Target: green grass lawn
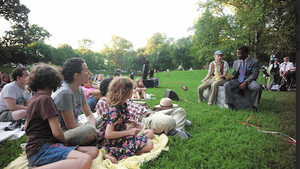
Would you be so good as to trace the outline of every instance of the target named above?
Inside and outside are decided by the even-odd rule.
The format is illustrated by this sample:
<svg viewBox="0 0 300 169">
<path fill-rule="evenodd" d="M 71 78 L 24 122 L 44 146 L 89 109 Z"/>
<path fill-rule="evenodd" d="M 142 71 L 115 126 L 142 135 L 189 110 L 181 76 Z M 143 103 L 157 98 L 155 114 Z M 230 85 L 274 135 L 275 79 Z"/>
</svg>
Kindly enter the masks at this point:
<svg viewBox="0 0 300 169">
<path fill-rule="evenodd" d="M 192 127 L 185 129 L 194 136 L 187 140 L 183 140 L 169 137 L 169 151 L 164 151 L 155 159 L 142 164 L 141 168 L 206 168 L 296 168 L 296 147 L 285 140 L 287 137 L 280 135 L 275 135 L 259 132 L 258 129 L 249 125 L 244 125 L 236 121 L 245 122 L 251 116 L 255 116 L 259 119 L 259 123 L 253 118 L 249 122 L 267 131 L 276 131 L 290 136 L 296 139 L 296 93 L 290 92 L 281 92 L 263 91 L 259 106 L 258 105 L 259 113 L 253 113 L 251 109 L 233 111 L 226 109 L 220 109 L 217 105 L 209 106 L 205 103 L 197 104 L 197 88 L 201 80 L 207 75 L 207 70 L 194 70 L 192 71 L 171 71 L 168 76 L 163 72 L 155 75 L 159 80 L 159 88 L 147 88 L 147 94 L 154 94 L 156 99 L 146 100 L 147 104 L 152 108 L 159 103 L 160 99 L 164 97 L 165 90 L 169 89 L 173 91 L 179 96 L 180 100 L 174 102 L 186 110 L 186 118 L 192 121 Z M 5 141 L 0 144 L 0 168 L 6 166 L 13 160 L 18 157 L 21 152 L 20 144 L 26 141 L 26 135 L 20 139 L 12 141 Z M 183 85 L 188 87 L 187 91 L 181 90 Z"/>
</svg>

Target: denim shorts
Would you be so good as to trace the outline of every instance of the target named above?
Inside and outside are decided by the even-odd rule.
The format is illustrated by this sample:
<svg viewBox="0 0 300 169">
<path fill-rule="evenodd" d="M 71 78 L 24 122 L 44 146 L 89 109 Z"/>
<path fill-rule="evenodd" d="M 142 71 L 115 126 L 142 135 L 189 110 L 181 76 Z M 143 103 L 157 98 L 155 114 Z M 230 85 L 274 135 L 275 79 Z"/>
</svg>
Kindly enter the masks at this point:
<svg viewBox="0 0 300 169">
<path fill-rule="evenodd" d="M 95 98 L 93 94 L 87 101 L 88 104 L 92 112 L 93 111 L 94 111 L 95 108 L 97 104 L 98 100 L 96 99 Z"/>
<path fill-rule="evenodd" d="M 77 149 L 78 146 L 73 146 L 67 147 L 60 143 L 53 144 L 51 145 L 47 143 L 43 145 L 39 151 L 39 152 L 32 156 L 28 158 L 29 165 L 32 167 L 36 166 L 40 166 L 52 163 L 66 159 L 66 158 L 71 151 Z"/>
</svg>

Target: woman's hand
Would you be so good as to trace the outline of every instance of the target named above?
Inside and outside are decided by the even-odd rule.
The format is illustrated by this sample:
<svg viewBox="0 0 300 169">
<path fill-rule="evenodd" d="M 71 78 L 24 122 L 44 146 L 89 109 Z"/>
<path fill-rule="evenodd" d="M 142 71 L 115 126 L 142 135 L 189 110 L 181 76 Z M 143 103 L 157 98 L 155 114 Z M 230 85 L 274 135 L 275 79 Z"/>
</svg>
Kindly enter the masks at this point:
<svg viewBox="0 0 300 169">
<path fill-rule="evenodd" d="M 134 127 L 139 127 L 139 122 L 135 120 L 130 119 L 125 122 L 132 124 Z"/>
<path fill-rule="evenodd" d="M 128 130 L 130 135 L 134 135 L 138 134 L 141 130 L 142 129 L 138 128 L 135 127 L 133 128 L 129 130 Z"/>
</svg>

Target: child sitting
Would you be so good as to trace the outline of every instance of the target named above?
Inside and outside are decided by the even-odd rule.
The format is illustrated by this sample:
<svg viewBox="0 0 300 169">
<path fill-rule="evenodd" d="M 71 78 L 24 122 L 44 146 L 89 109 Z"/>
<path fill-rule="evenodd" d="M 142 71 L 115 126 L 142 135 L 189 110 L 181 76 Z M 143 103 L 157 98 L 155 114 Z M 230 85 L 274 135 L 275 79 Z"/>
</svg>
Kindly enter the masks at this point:
<svg viewBox="0 0 300 169">
<path fill-rule="evenodd" d="M 56 116 L 58 115 L 53 99 L 51 97 L 52 92 L 56 90 L 61 84 L 61 79 L 57 71 L 48 65 L 44 64 L 38 64 L 30 74 L 28 83 L 30 88 L 34 94 L 28 104 L 27 111 L 28 114 L 26 120 L 24 128 L 27 136 L 27 140 L 26 153 L 30 167 L 38 167 L 40 166 L 48 168 L 61 168 L 65 167 L 74 169 L 77 168 L 91 168 L 93 161 L 98 155 L 99 151 L 97 147 L 85 146 L 80 147 L 76 146 L 67 147 L 63 131 L 61 129 Z"/>
<path fill-rule="evenodd" d="M 146 98 L 146 90 L 147 90 L 143 83 L 143 80 L 139 78 L 137 78 L 136 81 L 136 86 L 134 87 L 134 91 L 135 97 L 139 100 L 143 99 L 144 101 Z"/>
<path fill-rule="evenodd" d="M 149 152 L 153 147 L 153 143 L 151 139 L 154 137 L 153 130 L 145 130 L 144 135 L 140 136 L 136 136 L 141 130 L 137 121 L 133 120 L 129 120 L 129 113 L 126 107 L 127 107 L 126 100 L 130 99 L 132 95 L 133 85 L 133 81 L 126 77 L 117 77 L 110 83 L 107 96 L 107 102 L 110 106 L 106 109 L 108 110 L 103 114 L 103 128 L 101 132 L 103 133 L 104 137 L 100 143 L 107 152 L 103 157 L 110 160 L 112 163 L 117 164 L 117 160 L 121 160 L 134 155 L 140 155 L 144 153 Z M 126 130 L 126 126 L 131 123 L 134 127 Z"/>
<path fill-rule="evenodd" d="M 83 83 L 82 86 L 83 89 L 87 100 L 87 102 L 92 112 L 93 111 L 94 111 L 96 105 L 98 101 L 101 97 L 100 90 L 98 90 L 92 87 L 93 85 L 92 77 L 90 76 L 88 81 Z"/>
</svg>

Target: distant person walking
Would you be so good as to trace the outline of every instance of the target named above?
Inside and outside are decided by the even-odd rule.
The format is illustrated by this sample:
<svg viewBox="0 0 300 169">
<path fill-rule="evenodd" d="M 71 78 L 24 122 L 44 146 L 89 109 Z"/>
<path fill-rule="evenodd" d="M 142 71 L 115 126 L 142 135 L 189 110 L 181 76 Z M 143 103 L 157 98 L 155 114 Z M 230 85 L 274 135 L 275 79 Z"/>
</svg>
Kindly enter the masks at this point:
<svg viewBox="0 0 300 169">
<path fill-rule="evenodd" d="M 130 79 L 134 80 L 134 74 L 135 74 L 132 68 L 130 70 L 129 77 L 130 75 Z"/>
</svg>

